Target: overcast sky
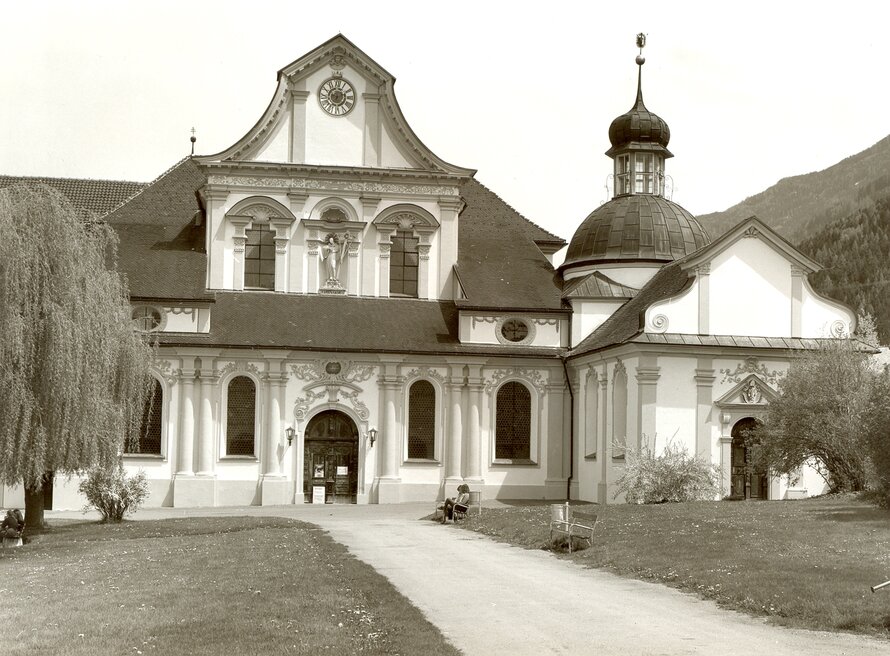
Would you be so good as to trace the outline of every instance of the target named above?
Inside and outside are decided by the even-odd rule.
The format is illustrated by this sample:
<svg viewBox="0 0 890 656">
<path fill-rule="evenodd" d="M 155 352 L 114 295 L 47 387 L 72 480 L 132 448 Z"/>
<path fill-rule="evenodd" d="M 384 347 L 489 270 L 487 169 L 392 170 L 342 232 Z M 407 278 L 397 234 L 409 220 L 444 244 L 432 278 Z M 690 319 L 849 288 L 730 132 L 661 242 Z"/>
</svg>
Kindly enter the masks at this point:
<svg viewBox="0 0 890 656">
<path fill-rule="evenodd" d="M 398 79 L 394 88 L 406 119 L 426 145 L 448 162 L 479 170 L 476 177 L 530 219 L 567 239 L 587 214 L 608 198 L 605 186 L 611 168 L 607 130 L 612 119 L 632 108 L 636 89 L 635 34 L 647 33 L 643 87 L 646 106 L 669 123 L 672 134 L 667 172 L 674 178 L 673 199 L 697 215 L 725 209 L 785 177 L 823 169 L 890 134 L 890 90 L 885 32 L 890 20 L 890 4 L 879 2 L 613 2 L 609 3 L 517 2 L 262 2 L 35 2 L 5 3 L 0 51 L 0 174 L 151 180 L 189 152 L 190 128 L 197 128 L 197 154 L 216 153 L 238 140 L 260 118 L 275 89 L 277 71 L 340 31 Z"/>
</svg>

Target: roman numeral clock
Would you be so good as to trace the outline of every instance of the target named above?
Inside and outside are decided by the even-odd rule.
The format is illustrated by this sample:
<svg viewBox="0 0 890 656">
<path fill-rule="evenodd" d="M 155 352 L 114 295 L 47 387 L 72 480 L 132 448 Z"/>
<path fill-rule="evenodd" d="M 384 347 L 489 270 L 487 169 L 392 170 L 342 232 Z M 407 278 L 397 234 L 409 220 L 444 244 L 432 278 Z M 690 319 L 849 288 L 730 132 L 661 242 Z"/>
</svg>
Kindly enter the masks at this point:
<svg viewBox="0 0 890 656">
<path fill-rule="evenodd" d="M 319 90 L 319 102 L 324 111 L 333 116 L 343 116 L 349 113 L 355 105 L 356 94 L 354 89 L 349 82 L 339 77 L 333 77 L 323 82 Z"/>
</svg>

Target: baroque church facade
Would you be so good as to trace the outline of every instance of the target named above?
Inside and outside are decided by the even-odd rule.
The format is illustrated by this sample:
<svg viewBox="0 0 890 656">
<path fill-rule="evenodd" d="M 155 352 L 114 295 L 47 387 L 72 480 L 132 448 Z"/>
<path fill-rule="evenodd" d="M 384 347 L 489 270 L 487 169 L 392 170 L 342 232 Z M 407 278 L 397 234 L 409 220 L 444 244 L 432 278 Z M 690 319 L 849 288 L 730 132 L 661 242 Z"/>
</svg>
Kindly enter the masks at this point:
<svg viewBox="0 0 890 656">
<path fill-rule="evenodd" d="M 614 198 L 593 211 L 579 226 L 558 269 L 552 257 L 566 242 L 524 218 L 473 178 L 475 171 L 444 162 L 413 133 L 395 99 L 392 75 L 340 34 L 279 71 L 277 87 L 264 114 L 239 142 L 216 155 L 188 157 L 136 192 L 107 189 L 127 198 L 104 216 L 120 235 L 120 265 L 128 279 L 135 324 L 158 344 L 153 394 L 138 445 L 123 456 L 128 470 L 145 470 L 152 487 L 148 505 L 184 507 L 313 503 L 392 503 L 443 498 L 464 482 L 487 498 L 566 499 L 613 503 L 627 448 L 679 444 L 720 466 L 722 497 L 782 499 L 823 492 L 823 481 L 808 467 L 792 478 L 749 473 L 742 432 L 763 416 L 795 352 L 816 347 L 820 339 L 850 336 L 856 324 L 850 309 L 815 294 L 806 277 L 820 267 L 753 216 L 713 241 L 690 213 L 664 196 L 669 125 L 644 106 L 640 81 L 634 107 L 611 123 L 609 156 L 614 160 Z M 53 508 L 79 507 L 76 478 L 55 480 Z M 22 490 L 6 488 L 0 505 L 21 504 Z"/>
</svg>

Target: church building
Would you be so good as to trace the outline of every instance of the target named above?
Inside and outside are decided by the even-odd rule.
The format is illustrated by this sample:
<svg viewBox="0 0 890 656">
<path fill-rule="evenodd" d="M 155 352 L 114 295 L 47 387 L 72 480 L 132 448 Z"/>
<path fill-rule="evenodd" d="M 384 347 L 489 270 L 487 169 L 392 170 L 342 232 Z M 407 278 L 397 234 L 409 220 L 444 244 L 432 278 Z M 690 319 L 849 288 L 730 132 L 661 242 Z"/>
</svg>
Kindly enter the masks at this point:
<svg viewBox="0 0 890 656">
<path fill-rule="evenodd" d="M 638 91 L 633 107 L 610 124 L 608 157 L 614 160 L 614 197 L 580 222 L 557 269 L 552 258 L 567 243 L 522 216 L 474 178 L 475 171 L 442 160 L 415 135 L 396 101 L 393 76 L 341 34 L 281 69 L 269 108 L 238 142 L 218 154 L 186 157 L 149 184 L 45 180 L 58 188 L 99 191 L 104 217 L 120 236 L 120 266 L 128 278 L 135 325 L 158 344 L 154 386 L 138 447 L 123 455 L 128 471 L 145 470 L 152 488 L 148 506 L 192 507 L 316 503 L 393 503 L 442 499 L 464 482 L 487 499 L 575 499 L 612 504 L 627 449 L 681 444 L 719 466 L 723 498 L 781 499 L 822 493 L 825 483 L 808 467 L 792 478 L 749 473 L 742 432 L 762 417 L 795 353 L 852 333 L 856 317 L 847 307 L 815 294 L 806 277 L 820 267 L 754 216 L 713 241 L 691 213 L 664 196 L 670 128 L 642 102 L 642 57 L 638 57 Z M 77 480 L 55 478 L 53 508 L 80 508 Z M 0 489 L 0 506 L 23 504 L 21 489 Z M 0 186 L 30 179 L 0 178 Z"/>
</svg>

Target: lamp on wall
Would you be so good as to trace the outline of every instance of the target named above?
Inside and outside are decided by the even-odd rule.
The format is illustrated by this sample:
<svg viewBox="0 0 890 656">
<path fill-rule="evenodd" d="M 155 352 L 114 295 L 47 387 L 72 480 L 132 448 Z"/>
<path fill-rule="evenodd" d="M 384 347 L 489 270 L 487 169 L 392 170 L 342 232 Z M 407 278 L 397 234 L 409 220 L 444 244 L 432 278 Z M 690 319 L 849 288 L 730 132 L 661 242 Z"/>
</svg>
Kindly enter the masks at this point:
<svg viewBox="0 0 890 656">
<path fill-rule="evenodd" d="M 370 441 L 370 446 L 373 447 L 377 437 L 378 431 L 374 428 L 372 428 L 368 430 L 368 437 Z"/>
<path fill-rule="evenodd" d="M 285 433 L 289 447 L 290 447 L 295 436 L 296 432 L 294 428 L 289 425 L 285 430 Z"/>
</svg>

